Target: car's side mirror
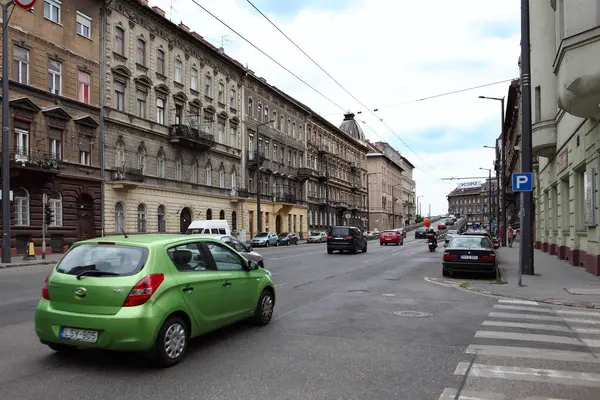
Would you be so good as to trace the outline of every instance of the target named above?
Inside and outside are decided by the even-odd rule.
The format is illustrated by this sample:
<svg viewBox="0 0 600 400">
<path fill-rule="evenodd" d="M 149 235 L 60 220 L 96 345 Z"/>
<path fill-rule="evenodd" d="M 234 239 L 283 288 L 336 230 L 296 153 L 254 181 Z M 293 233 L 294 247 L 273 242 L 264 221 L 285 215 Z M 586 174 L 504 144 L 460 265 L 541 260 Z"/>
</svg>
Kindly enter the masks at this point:
<svg viewBox="0 0 600 400">
<path fill-rule="evenodd" d="M 255 262 L 251 260 L 248 260 L 247 263 L 247 270 L 254 270 L 258 269 L 258 264 Z"/>
<path fill-rule="evenodd" d="M 246 247 L 246 249 L 247 252 L 252 252 L 253 250 L 254 249 L 250 246 Z"/>
</svg>

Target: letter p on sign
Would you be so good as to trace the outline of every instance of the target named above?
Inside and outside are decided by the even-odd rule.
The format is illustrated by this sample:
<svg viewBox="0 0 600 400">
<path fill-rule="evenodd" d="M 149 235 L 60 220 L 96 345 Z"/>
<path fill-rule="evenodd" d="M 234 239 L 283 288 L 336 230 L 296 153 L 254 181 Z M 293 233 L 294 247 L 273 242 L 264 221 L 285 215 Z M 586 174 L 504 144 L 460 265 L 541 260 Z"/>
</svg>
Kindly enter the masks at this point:
<svg viewBox="0 0 600 400">
<path fill-rule="evenodd" d="M 514 173 L 512 176 L 512 188 L 514 192 L 524 192 L 533 191 L 533 174 L 529 172 L 527 173 Z"/>
<path fill-rule="evenodd" d="M 14 0 L 14 3 L 19 7 L 26 10 L 30 9 L 35 6 L 36 0 Z"/>
</svg>

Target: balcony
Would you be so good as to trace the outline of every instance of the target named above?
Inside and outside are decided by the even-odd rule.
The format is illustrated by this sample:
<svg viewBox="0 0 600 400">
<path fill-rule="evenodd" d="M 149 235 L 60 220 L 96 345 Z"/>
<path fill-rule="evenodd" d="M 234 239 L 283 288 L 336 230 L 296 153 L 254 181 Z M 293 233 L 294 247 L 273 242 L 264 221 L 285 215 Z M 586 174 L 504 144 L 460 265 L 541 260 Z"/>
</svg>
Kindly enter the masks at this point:
<svg viewBox="0 0 600 400">
<path fill-rule="evenodd" d="M 57 174 L 64 166 L 63 161 L 53 154 L 48 153 L 21 147 L 15 147 L 10 154 L 10 161 L 11 169 L 13 168 L 35 172 L 43 172 L 53 174 Z"/>
<path fill-rule="evenodd" d="M 351 172 L 355 173 L 358 172 L 359 172 L 360 168 L 359 164 L 355 162 L 352 162 L 350 166 L 351 168 Z"/>
<path fill-rule="evenodd" d="M 255 169 L 258 163 L 263 163 L 265 160 L 265 156 L 263 151 L 252 151 L 248 150 L 247 153 L 248 166 L 254 169 Z"/>
<path fill-rule="evenodd" d="M 583 118 L 600 118 L 600 65 L 597 60 L 600 53 L 600 25 L 566 38 L 562 41 L 553 65 L 555 73 L 558 79 L 558 106 L 570 114 Z"/>
<path fill-rule="evenodd" d="M 172 144 L 203 151 L 209 150 L 217 145 L 213 135 L 204 132 L 193 126 L 182 124 L 177 125 L 172 125 L 170 129 L 170 143 Z"/>
<path fill-rule="evenodd" d="M 250 193 L 248 189 L 246 188 L 238 188 L 237 191 L 237 196 L 241 198 L 248 198 L 250 197 Z"/>
<path fill-rule="evenodd" d="M 324 145 L 319 145 L 318 147 L 318 151 L 321 155 L 329 153 L 329 149 L 328 146 Z"/>
<path fill-rule="evenodd" d="M 532 150 L 534 155 L 552 158 L 555 154 L 557 142 L 557 130 L 553 120 L 549 120 L 536 123 L 532 127 Z"/>
<path fill-rule="evenodd" d="M 142 183 L 144 182 L 144 175 L 142 169 L 133 168 L 129 168 L 123 167 L 112 170 L 110 179 L 113 183 L 113 189 L 130 189 L 138 187 Z"/>
<path fill-rule="evenodd" d="M 312 176 L 314 175 L 314 171 L 312 169 L 304 167 L 300 167 L 302 168 L 298 168 L 297 175 L 300 179 L 307 179 Z"/>
<path fill-rule="evenodd" d="M 309 203 L 313 203 L 317 204 L 321 202 L 321 198 L 316 196 L 308 196 L 308 201 Z"/>
<path fill-rule="evenodd" d="M 334 204 L 335 208 L 341 211 L 346 210 L 350 207 L 346 201 L 335 201 Z"/>
<path fill-rule="evenodd" d="M 351 182 L 351 189 L 353 192 L 357 192 L 360 191 L 361 188 L 359 183 L 357 182 Z"/>
<path fill-rule="evenodd" d="M 296 203 L 296 197 L 294 194 L 290 193 L 287 193 L 283 194 L 279 194 L 275 196 L 275 202 L 277 203 L 281 203 L 288 204 L 292 205 Z"/>
<path fill-rule="evenodd" d="M 323 181 L 327 179 L 327 174 L 325 170 L 319 170 L 318 172 L 317 170 L 317 175 L 318 179 Z"/>
</svg>

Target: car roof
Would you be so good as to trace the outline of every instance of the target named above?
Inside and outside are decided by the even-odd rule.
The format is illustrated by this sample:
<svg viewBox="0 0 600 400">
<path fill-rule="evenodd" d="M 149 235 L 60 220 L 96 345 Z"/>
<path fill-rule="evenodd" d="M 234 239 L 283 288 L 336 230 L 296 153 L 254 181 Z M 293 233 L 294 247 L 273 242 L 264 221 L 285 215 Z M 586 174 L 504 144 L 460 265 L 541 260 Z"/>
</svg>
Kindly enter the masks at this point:
<svg viewBox="0 0 600 400">
<path fill-rule="evenodd" d="M 126 237 L 125 235 L 115 235 L 95 238 L 78 242 L 76 244 L 94 244 L 106 242 L 114 243 L 117 245 L 124 245 L 146 247 L 162 246 L 192 240 L 208 242 L 214 242 L 218 240 L 212 237 L 212 235 L 193 235 L 171 234 L 140 234 L 136 235 L 130 235 Z"/>
</svg>

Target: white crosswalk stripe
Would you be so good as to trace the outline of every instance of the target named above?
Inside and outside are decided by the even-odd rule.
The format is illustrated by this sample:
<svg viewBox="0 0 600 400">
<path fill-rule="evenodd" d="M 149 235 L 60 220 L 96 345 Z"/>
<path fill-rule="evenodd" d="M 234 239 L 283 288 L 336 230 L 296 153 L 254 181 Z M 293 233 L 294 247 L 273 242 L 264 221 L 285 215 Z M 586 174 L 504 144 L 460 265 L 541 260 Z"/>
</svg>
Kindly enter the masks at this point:
<svg viewBox="0 0 600 400">
<path fill-rule="evenodd" d="M 438 400 L 583 400 L 600 399 L 600 310 L 575 309 L 548 305 L 533 301 L 514 299 L 500 299 L 474 336 L 474 342 L 467 347 L 464 359 L 457 366 L 453 374 L 463 377 L 461 388 L 446 388 Z"/>
</svg>

